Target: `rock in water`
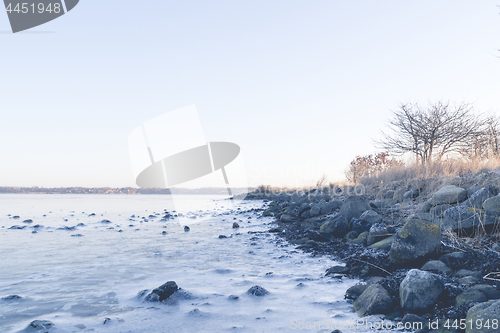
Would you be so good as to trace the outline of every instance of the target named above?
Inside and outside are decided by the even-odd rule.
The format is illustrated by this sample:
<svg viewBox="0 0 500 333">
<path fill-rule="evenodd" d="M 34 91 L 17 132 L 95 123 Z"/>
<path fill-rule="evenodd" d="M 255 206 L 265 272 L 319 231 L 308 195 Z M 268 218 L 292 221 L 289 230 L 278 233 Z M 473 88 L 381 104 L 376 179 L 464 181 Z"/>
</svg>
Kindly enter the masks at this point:
<svg viewBox="0 0 500 333">
<path fill-rule="evenodd" d="M 249 294 L 255 296 L 264 296 L 268 294 L 269 294 L 269 292 L 261 286 L 256 285 L 252 287 L 246 292 Z"/>
<path fill-rule="evenodd" d="M 240 227 L 238 223 L 234 222 L 233 223 L 232 228 L 239 228 Z"/>
<path fill-rule="evenodd" d="M 488 320 L 488 322 L 491 328 L 491 324 L 494 320 L 498 321 L 500 317 L 500 301 L 494 300 L 490 300 L 490 301 L 478 304 L 469 309 L 467 313 L 466 322 L 473 322 L 471 323 L 481 322 L 483 326 Z M 468 325 L 465 332 L 468 333 L 479 333 L 494 332 L 498 332 L 498 330 L 489 330 L 485 329 L 485 327 L 477 325 L 472 325 L 472 328 Z"/>
<path fill-rule="evenodd" d="M 359 296 L 353 304 L 359 316 L 363 317 L 367 315 L 378 314 L 386 314 L 391 309 L 392 305 L 392 300 L 390 295 L 381 285 L 377 284 L 373 284 L 368 286 L 364 292 Z"/>
<path fill-rule="evenodd" d="M 146 302 L 147 301 L 155 302 L 157 301 L 161 302 L 167 299 L 177 291 L 180 290 L 175 282 L 175 281 L 169 281 L 155 289 L 145 297 Z"/>
<path fill-rule="evenodd" d="M 0 298 L 1 300 L 8 301 L 13 301 L 22 299 L 22 297 L 18 295 L 10 295 L 8 296 L 7 296 Z"/>
<path fill-rule="evenodd" d="M 55 325 L 50 321 L 46 320 L 34 320 L 29 324 L 28 329 L 36 329 L 38 333 L 39 332 L 48 332 L 44 330 L 46 330 L 51 328 Z"/>
<path fill-rule="evenodd" d="M 184 230 L 185 232 L 189 232 L 190 230 L 191 229 L 187 226 L 184 226 Z"/>
<path fill-rule="evenodd" d="M 429 272 L 416 269 L 412 269 L 407 274 L 400 285 L 399 293 L 401 305 L 402 308 L 409 311 L 416 311 L 428 309 L 437 302 L 444 289 L 444 284 L 439 276 Z"/>
<path fill-rule="evenodd" d="M 345 296 L 346 299 L 351 299 L 355 300 L 370 286 L 368 285 L 356 285 L 351 287 L 346 291 Z"/>
<path fill-rule="evenodd" d="M 371 210 L 371 206 L 370 206 L 367 198 L 363 196 L 349 196 L 343 203 L 339 213 L 350 221 L 354 218 L 358 218 L 366 211 Z"/>
<path fill-rule="evenodd" d="M 434 194 L 430 201 L 432 205 L 451 204 L 456 204 L 466 200 L 467 196 L 467 192 L 465 189 L 458 187 L 454 185 L 448 185 L 443 187 Z"/>
<path fill-rule="evenodd" d="M 396 237 L 391 246 L 389 253 L 390 261 L 395 264 L 404 264 L 419 259 L 423 259 L 437 250 L 441 243 L 441 230 L 439 226 L 430 221 L 415 219 L 411 219 L 397 232 Z"/>
<path fill-rule="evenodd" d="M 347 234 L 349 226 L 348 221 L 344 216 L 340 215 L 336 215 L 331 219 L 323 224 L 320 229 L 320 232 L 325 232 L 330 234 L 338 238 L 342 238 Z"/>
</svg>

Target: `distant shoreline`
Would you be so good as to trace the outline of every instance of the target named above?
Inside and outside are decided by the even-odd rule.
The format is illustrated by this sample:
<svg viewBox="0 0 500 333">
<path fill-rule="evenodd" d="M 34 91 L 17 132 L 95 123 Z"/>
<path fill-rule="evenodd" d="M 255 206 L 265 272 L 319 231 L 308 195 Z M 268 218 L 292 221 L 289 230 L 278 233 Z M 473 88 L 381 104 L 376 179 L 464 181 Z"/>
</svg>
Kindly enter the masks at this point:
<svg viewBox="0 0 500 333">
<path fill-rule="evenodd" d="M 0 194 L 136 194 L 171 194 L 170 189 L 154 188 L 131 188 L 133 187 L 117 188 L 106 187 L 98 188 L 72 187 L 49 188 L 39 187 L 0 187 Z M 227 195 L 227 188 L 201 188 L 197 189 L 175 188 L 175 194 L 197 194 L 201 195 L 216 194 Z M 254 190 L 254 188 L 248 188 L 249 192 Z"/>
</svg>

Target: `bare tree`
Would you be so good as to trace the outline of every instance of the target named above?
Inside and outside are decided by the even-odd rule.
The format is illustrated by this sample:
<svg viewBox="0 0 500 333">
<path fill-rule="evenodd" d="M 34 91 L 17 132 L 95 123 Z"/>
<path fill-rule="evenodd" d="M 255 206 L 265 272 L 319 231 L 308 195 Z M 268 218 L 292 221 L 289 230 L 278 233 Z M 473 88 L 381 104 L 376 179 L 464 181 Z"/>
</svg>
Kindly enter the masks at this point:
<svg viewBox="0 0 500 333">
<path fill-rule="evenodd" d="M 448 103 L 436 102 L 425 107 L 415 104 L 400 104 L 398 109 L 393 112 L 393 117 L 389 122 L 390 135 L 382 131 L 383 138 L 376 143 L 383 149 L 397 155 L 408 153 L 413 154 L 417 163 L 424 165 L 435 159 L 442 159 L 446 154 L 454 152 L 463 154 L 484 130 L 485 121 L 475 114 L 472 105 L 465 103 L 454 105 Z"/>
<path fill-rule="evenodd" d="M 460 153 L 470 159 L 479 158 L 481 159 L 499 157 L 500 153 L 500 119 L 496 116 L 488 116 L 482 121 L 480 130 L 472 139 L 469 144 L 463 147 Z"/>
</svg>

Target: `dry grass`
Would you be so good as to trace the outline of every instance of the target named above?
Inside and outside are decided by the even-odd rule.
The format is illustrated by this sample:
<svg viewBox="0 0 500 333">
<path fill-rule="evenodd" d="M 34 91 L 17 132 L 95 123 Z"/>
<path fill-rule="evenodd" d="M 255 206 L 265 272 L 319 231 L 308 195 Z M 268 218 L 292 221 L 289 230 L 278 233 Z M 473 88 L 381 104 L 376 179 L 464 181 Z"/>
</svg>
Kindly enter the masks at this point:
<svg viewBox="0 0 500 333">
<path fill-rule="evenodd" d="M 469 160 L 457 158 L 450 159 L 433 163 L 427 166 L 416 165 L 414 164 L 388 170 L 376 176 L 361 179 L 360 183 L 366 187 L 368 194 L 376 194 L 403 186 L 409 189 L 419 190 L 421 194 L 428 195 L 433 193 L 445 185 L 455 185 L 467 188 L 474 186 L 496 185 L 500 185 L 500 159 L 476 160 Z"/>
</svg>

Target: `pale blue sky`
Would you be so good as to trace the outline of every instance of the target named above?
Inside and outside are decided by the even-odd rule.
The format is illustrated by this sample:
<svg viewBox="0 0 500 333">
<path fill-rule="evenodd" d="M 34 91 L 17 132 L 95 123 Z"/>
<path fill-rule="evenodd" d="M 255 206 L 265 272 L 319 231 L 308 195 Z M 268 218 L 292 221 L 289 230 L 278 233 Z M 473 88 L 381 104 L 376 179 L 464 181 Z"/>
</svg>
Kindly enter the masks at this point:
<svg viewBox="0 0 500 333">
<path fill-rule="evenodd" d="M 376 137 L 399 102 L 444 100 L 473 102 L 483 112 L 500 112 L 500 21 L 498 1 L 415 0 L 369 1 L 177 1 L 81 0 L 79 5 L 67 15 L 29 31 L 38 33 L 0 34 L 0 186 L 134 186 L 128 151 L 128 134 L 147 119 L 195 103 L 208 141 L 233 141 L 241 146 L 251 186 L 266 183 L 290 186 L 312 184 L 324 174 L 332 181 L 341 179 L 350 160 L 356 155 L 375 152 L 372 139 Z M 0 12 L 0 32 L 11 30 L 6 13 Z"/>
</svg>

